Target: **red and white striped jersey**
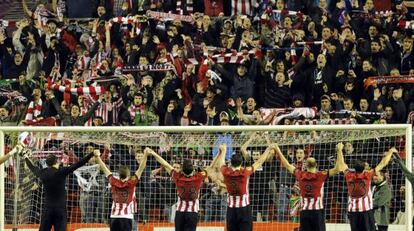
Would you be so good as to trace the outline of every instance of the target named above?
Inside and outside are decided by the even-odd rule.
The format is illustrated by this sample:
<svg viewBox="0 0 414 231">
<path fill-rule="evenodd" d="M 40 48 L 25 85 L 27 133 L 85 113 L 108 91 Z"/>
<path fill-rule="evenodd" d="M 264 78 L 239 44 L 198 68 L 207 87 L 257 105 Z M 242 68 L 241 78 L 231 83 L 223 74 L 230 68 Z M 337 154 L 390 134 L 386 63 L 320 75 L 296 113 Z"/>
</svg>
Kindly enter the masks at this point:
<svg viewBox="0 0 414 231">
<path fill-rule="evenodd" d="M 224 183 L 226 186 L 228 193 L 227 203 L 229 208 L 238 208 L 245 207 L 250 205 L 249 190 L 248 185 L 249 187 L 249 181 L 250 177 L 253 173 L 252 167 L 242 168 L 238 170 L 234 170 L 228 166 L 224 166 L 220 168 L 224 178 Z"/>
<path fill-rule="evenodd" d="M 296 168 L 294 174 L 296 179 L 299 183 L 299 185 L 301 196 L 301 210 L 320 210 L 324 208 L 323 203 L 323 197 L 324 195 L 323 188 L 325 180 L 328 178 L 328 171 L 319 171 L 315 173 L 300 170 L 300 169 Z"/>
<path fill-rule="evenodd" d="M 207 176 L 206 172 L 202 171 L 195 174 L 190 177 L 188 177 L 181 173 L 180 172 L 172 171 L 172 178 L 176 186 L 177 193 L 178 197 L 177 208 L 176 210 L 182 212 L 199 212 L 199 196 L 201 187 L 204 181 Z"/>
<path fill-rule="evenodd" d="M 108 178 L 111 186 L 112 198 L 113 200 L 111 210 L 111 214 L 110 218 L 122 218 L 133 219 L 134 212 L 136 214 L 137 208 L 135 190 L 138 179 L 136 176 L 133 176 L 128 180 L 124 182 L 110 175 Z"/>
<path fill-rule="evenodd" d="M 344 173 L 348 191 L 348 212 L 363 212 L 368 211 L 373 209 L 373 198 L 372 200 L 373 195 L 371 189 L 371 183 L 372 179 L 375 174 L 375 170 L 365 171 L 361 173 L 358 173 L 353 170 L 347 169 Z"/>
</svg>

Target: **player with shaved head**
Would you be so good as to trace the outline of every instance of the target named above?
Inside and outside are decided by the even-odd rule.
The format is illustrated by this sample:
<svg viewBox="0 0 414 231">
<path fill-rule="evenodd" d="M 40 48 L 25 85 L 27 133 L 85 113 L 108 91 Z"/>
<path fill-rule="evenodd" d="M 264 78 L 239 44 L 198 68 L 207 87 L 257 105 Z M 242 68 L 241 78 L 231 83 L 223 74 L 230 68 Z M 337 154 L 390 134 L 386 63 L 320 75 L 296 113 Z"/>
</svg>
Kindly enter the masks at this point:
<svg viewBox="0 0 414 231">
<path fill-rule="evenodd" d="M 325 182 L 328 177 L 339 173 L 338 161 L 332 169 L 319 171 L 317 168 L 317 164 L 315 158 L 310 157 L 305 160 L 305 170 L 296 167 L 287 160 L 278 147 L 276 149 L 276 157 L 280 159 L 281 163 L 288 171 L 294 175 L 299 184 L 301 196 L 300 231 L 326 231 L 325 219 L 323 187 Z"/>
</svg>

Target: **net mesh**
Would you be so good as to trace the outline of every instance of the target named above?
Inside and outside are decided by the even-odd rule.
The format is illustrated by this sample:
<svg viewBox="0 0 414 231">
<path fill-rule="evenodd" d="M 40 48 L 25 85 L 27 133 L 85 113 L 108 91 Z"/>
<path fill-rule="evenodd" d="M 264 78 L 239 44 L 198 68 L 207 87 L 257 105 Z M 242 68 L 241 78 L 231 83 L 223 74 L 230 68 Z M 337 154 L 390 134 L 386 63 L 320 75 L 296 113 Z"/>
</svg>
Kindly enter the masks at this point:
<svg viewBox="0 0 414 231">
<path fill-rule="evenodd" d="M 242 152 L 245 158 L 245 165 L 251 165 L 267 147 L 275 141 L 292 164 L 301 167 L 304 160 L 309 157 L 314 157 L 317 161 L 319 169 L 328 169 L 334 166 L 336 158 L 335 147 L 338 142 L 345 143 L 344 158 L 347 163 L 355 159 L 363 159 L 372 167 L 376 166 L 390 147 L 395 147 L 400 151 L 400 155 L 405 159 L 405 129 L 374 130 L 359 130 L 345 129 L 333 131 L 276 131 L 254 132 L 153 132 L 144 133 L 120 131 L 116 132 L 77 132 L 53 133 L 49 132 L 15 133 L 6 133 L 6 152 L 16 144 L 18 139 L 22 139 L 33 152 L 32 159 L 41 169 L 46 166 L 44 159 L 50 154 L 55 154 L 64 165 L 74 164 L 92 150 L 99 149 L 102 154 L 102 158 L 114 174 L 121 165 L 127 165 L 133 172 L 137 170 L 144 148 L 149 146 L 172 164 L 179 165 L 183 159 L 191 159 L 197 168 L 201 169 L 208 166 L 217 152 L 220 144 L 227 143 L 227 161 L 233 153 Z M 300 197 L 298 185 L 293 176 L 280 166 L 280 162 L 273 157 L 269 160 L 251 176 L 249 186 L 254 230 L 291 230 L 298 226 L 300 209 Z M 88 164 L 78 169 L 66 179 L 67 207 L 69 230 L 84 228 L 105 229 L 109 222 L 110 210 L 112 201 L 108 181 L 92 158 Z M 135 217 L 134 229 L 149 230 L 173 226 L 177 199 L 175 186 L 170 177 L 153 158 L 149 157 L 146 167 L 136 189 L 137 194 L 138 212 Z M 43 186 L 22 161 L 12 157 L 6 164 L 5 195 L 5 223 L 9 227 L 38 229 L 42 212 Z M 206 181 L 201 190 L 200 195 L 199 230 L 224 230 L 226 214 L 226 194 L 220 191 L 216 184 Z M 326 219 L 329 224 L 347 224 L 347 194 L 343 174 L 328 178 L 324 188 L 324 205 L 326 209 Z M 390 163 L 386 170 L 386 176 L 392 190 L 393 197 L 389 204 L 391 216 L 389 222 L 394 222 L 399 211 L 404 211 L 404 197 L 400 190 L 405 184 L 404 177 L 396 164 Z M 16 199 L 18 207 L 14 208 Z"/>
</svg>

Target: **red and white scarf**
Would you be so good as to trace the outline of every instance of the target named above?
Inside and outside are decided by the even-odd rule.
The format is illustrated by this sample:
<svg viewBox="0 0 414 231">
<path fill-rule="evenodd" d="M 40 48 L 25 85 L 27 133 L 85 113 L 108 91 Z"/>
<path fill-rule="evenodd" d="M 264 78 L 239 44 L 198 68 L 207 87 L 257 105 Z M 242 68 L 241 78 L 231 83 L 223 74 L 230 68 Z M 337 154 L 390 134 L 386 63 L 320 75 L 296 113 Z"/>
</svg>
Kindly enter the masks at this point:
<svg viewBox="0 0 414 231">
<path fill-rule="evenodd" d="M 40 98 L 39 100 L 36 104 L 34 101 L 31 101 L 28 107 L 26 114 L 25 120 L 27 121 L 31 121 L 33 120 L 41 114 L 42 108 L 42 101 Z"/>
<path fill-rule="evenodd" d="M 102 86 L 97 86 L 81 87 L 75 88 L 67 87 L 60 85 L 56 84 L 52 84 L 49 80 L 48 87 L 50 89 L 51 89 L 59 91 L 64 93 L 68 93 L 76 95 L 86 95 L 97 96 L 102 94 L 105 93 L 105 88 Z"/>
<path fill-rule="evenodd" d="M 189 15 L 184 15 L 168 13 L 153 11 L 147 11 L 147 16 L 157 20 L 166 21 L 173 21 L 178 20 L 184 22 L 193 23 L 194 21 L 193 17 Z"/>
<path fill-rule="evenodd" d="M 193 13 L 193 0 L 187 0 L 186 3 L 186 10 L 189 15 Z M 178 13 L 182 15 L 184 14 L 183 8 L 182 6 L 182 2 L 181 0 L 177 0 L 176 3 L 176 9 L 177 13 Z"/>
</svg>

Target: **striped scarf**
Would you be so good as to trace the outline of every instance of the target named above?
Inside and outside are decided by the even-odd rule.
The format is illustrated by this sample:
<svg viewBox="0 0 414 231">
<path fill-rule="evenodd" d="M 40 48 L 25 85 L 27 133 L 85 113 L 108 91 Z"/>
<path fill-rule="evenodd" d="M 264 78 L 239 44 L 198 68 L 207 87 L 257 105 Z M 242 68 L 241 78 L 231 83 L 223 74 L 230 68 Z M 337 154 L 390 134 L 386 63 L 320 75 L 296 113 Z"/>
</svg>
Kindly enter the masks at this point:
<svg viewBox="0 0 414 231">
<path fill-rule="evenodd" d="M 104 93 L 105 93 L 105 88 L 102 86 L 98 86 L 80 87 L 74 88 L 62 86 L 63 85 L 53 84 L 50 82 L 52 81 L 48 81 L 48 88 L 51 89 L 59 91 L 65 93 L 69 93 L 75 95 L 85 95 L 98 96 Z"/>
<path fill-rule="evenodd" d="M 42 101 L 40 98 L 37 104 L 33 101 L 31 101 L 28 107 L 26 114 L 25 120 L 27 121 L 31 121 L 35 119 L 36 117 L 40 116 L 42 109 Z"/>
<path fill-rule="evenodd" d="M 193 12 L 193 0 L 187 0 L 186 2 L 185 9 L 188 15 L 192 14 Z M 184 13 L 182 2 L 181 0 L 177 0 L 176 5 L 176 11 L 178 14 L 183 15 Z"/>
</svg>

